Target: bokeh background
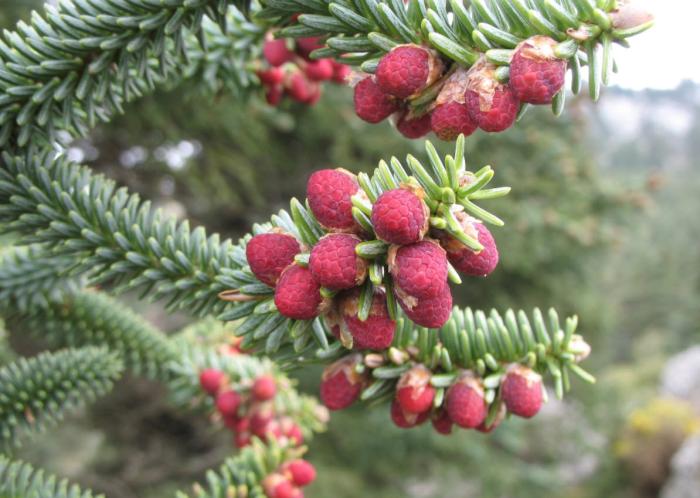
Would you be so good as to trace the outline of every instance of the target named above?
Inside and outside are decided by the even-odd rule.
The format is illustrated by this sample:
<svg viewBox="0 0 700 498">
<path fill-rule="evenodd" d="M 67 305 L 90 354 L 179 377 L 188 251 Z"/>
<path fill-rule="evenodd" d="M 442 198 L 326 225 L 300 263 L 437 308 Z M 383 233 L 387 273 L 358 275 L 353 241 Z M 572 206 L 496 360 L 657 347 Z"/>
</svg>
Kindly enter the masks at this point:
<svg viewBox="0 0 700 498">
<path fill-rule="evenodd" d="M 595 387 L 578 382 L 565 402 L 551 401 L 534 421 L 512 420 L 490 436 L 464 431 L 444 439 L 427 427 L 405 432 L 391 426 L 387 408 L 358 408 L 333 416 L 328 432 L 312 441 L 310 457 L 319 470 L 319 481 L 307 491 L 311 498 L 397 497 L 532 498 L 552 497 L 697 498 L 700 494 L 700 197 L 700 67 L 690 59 L 682 38 L 700 13 L 693 1 L 658 1 L 659 27 L 635 40 L 634 49 L 620 58 L 621 74 L 614 87 L 605 90 L 600 105 L 592 105 L 587 98 L 569 99 L 564 117 L 555 119 L 547 109 L 531 110 L 517 127 L 499 136 L 475 135 L 468 140 L 468 161 L 475 168 L 491 163 L 497 172 L 495 184 L 514 186 L 513 194 L 492 208 L 508 225 L 494 231 L 503 259 L 498 271 L 486 281 L 468 281 L 458 292 L 457 303 L 488 309 L 556 307 L 563 313 L 580 315 L 581 330 L 595 350 L 585 366 L 599 378 Z M 328 88 L 321 102 L 313 108 L 289 106 L 273 111 L 258 99 L 243 104 L 226 95 L 203 97 L 186 87 L 158 94 L 127 108 L 126 114 L 69 147 L 70 156 L 115 179 L 172 212 L 234 239 L 303 192 L 307 176 L 316 168 L 340 166 L 356 171 L 370 171 L 382 157 L 422 154 L 422 142 L 403 139 L 387 124 L 368 126 L 354 117 L 348 88 Z M 233 451 L 229 435 L 194 415 L 173 411 L 160 387 L 131 377 L 109 397 L 23 448 L 22 457 L 116 498 L 162 498 L 201 476 Z M 1 0 L 0 27 L 9 28 L 42 3 L 37 0 Z M 130 303 L 161 328 L 174 331 L 187 324 L 187 319 L 130 299 Z M 311 369 L 295 373 L 305 391 L 315 392 L 320 370 Z M 16 347 L 30 351 L 41 346 L 13 336 Z"/>
</svg>

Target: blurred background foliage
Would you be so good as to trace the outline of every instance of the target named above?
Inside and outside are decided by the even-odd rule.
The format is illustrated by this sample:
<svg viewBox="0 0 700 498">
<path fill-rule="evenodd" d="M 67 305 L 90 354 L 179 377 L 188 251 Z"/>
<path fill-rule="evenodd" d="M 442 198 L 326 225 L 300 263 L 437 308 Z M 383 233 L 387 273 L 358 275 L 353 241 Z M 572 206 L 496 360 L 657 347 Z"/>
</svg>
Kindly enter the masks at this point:
<svg viewBox="0 0 700 498">
<path fill-rule="evenodd" d="M 696 222 L 699 210 L 700 88 L 688 82 L 673 91 L 630 92 L 611 88 L 597 107 L 584 99 L 569 101 L 564 118 L 556 119 L 544 108 L 529 112 L 518 126 L 502 136 L 477 135 L 468 139 L 468 164 L 475 169 L 490 163 L 497 172 L 494 185 L 512 185 L 513 193 L 492 208 L 508 225 L 494 231 L 503 259 L 498 271 L 488 280 L 469 280 L 460 288 L 457 303 L 484 308 L 551 306 L 580 315 L 581 329 L 595 349 L 586 367 L 600 379 L 593 388 L 579 383 L 565 403 L 550 402 L 542 415 L 530 423 L 514 420 L 489 436 L 464 432 L 445 439 L 426 428 L 403 432 L 389 424 L 387 408 L 358 408 L 333 416 L 329 432 L 312 442 L 310 457 L 319 470 L 320 479 L 306 494 L 313 498 L 388 497 L 657 497 L 671 476 L 670 457 L 698 429 L 700 406 L 678 396 L 667 399 L 668 382 L 661 387 L 662 372 L 673 379 L 685 372 L 669 372 L 669 358 L 700 341 L 700 224 Z M 370 126 L 354 118 L 349 90 L 330 87 L 317 107 L 270 109 L 259 98 L 244 104 L 224 95 L 207 99 L 186 87 L 160 93 L 129 107 L 125 115 L 69 147 L 68 154 L 177 214 L 234 238 L 303 192 L 308 173 L 318 168 L 341 166 L 354 171 L 373 169 L 380 158 L 422 154 L 422 141 L 403 140 L 388 124 Z M 204 420 L 172 410 L 159 386 L 131 378 L 121 384 L 114 395 L 21 450 L 24 457 L 117 498 L 162 498 L 180 485 L 200 477 L 233 449 L 229 440 Z M 4 0 L 0 5 L 0 27 L 10 27 L 40 1 Z M 162 328 L 175 331 L 187 320 L 131 299 L 131 303 Z M 320 370 L 312 369 L 297 373 L 305 390 L 315 393 Z M 37 347 L 23 335 L 9 333 L 13 346 L 26 353 Z M 0 326 L 0 363 L 8 357 L 4 328 Z"/>
</svg>

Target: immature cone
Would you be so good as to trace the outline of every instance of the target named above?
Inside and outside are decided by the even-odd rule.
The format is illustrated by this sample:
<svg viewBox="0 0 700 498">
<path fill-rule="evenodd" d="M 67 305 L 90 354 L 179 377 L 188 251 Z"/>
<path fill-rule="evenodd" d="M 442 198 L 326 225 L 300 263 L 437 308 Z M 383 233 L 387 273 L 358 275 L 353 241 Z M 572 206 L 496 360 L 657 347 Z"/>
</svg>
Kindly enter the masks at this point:
<svg viewBox="0 0 700 498">
<path fill-rule="evenodd" d="M 284 78 L 284 69 L 277 67 L 273 67 L 266 70 L 261 70 L 256 73 L 260 80 L 262 84 L 267 85 L 276 85 L 282 83 Z"/>
<path fill-rule="evenodd" d="M 390 190 L 383 193 L 378 197 L 372 208 L 371 221 L 376 234 L 379 239 L 392 244 L 405 245 L 420 241 L 428 230 L 430 212 L 423 199 L 425 194 L 419 187 L 404 187 Z"/>
<path fill-rule="evenodd" d="M 336 83 L 342 84 L 346 83 L 346 78 L 351 74 L 351 69 L 346 65 L 332 60 L 333 68 L 333 75 L 332 80 Z"/>
<path fill-rule="evenodd" d="M 509 86 L 498 82 L 495 76 L 495 66 L 489 63 L 481 62 L 474 65 L 469 72 L 467 88 L 465 95 L 466 102 L 470 115 L 482 130 L 489 132 L 501 132 L 511 127 L 515 122 L 519 109 L 519 101 Z"/>
<path fill-rule="evenodd" d="M 320 292 L 320 286 L 314 279 L 309 269 L 292 263 L 282 274 L 278 282 L 275 292 L 274 302 L 280 314 L 288 318 L 299 320 L 309 320 L 314 318 L 322 312 L 325 304 Z"/>
<path fill-rule="evenodd" d="M 444 282 L 443 290 L 436 296 L 431 298 L 423 298 L 419 299 L 404 295 L 396 292 L 397 301 L 408 318 L 416 324 L 428 328 L 440 328 L 449 320 L 452 308 L 452 294 L 448 283 Z"/>
<path fill-rule="evenodd" d="M 264 375 L 259 377 L 255 380 L 251 390 L 251 393 L 254 399 L 258 401 L 266 401 L 274 398 L 276 394 L 276 383 L 274 378 L 269 375 Z"/>
<path fill-rule="evenodd" d="M 287 47 L 285 39 L 267 39 L 263 45 L 263 55 L 269 64 L 274 67 L 280 66 L 291 60 L 295 56 Z"/>
<path fill-rule="evenodd" d="M 273 107 L 279 105 L 284 95 L 284 88 L 280 84 L 276 85 L 273 85 L 267 88 L 265 92 L 265 98 L 267 103 Z"/>
<path fill-rule="evenodd" d="M 216 369 L 211 368 L 205 369 L 200 373 L 199 379 L 201 388 L 208 394 L 212 396 L 216 395 L 221 387 L 225 378 L 224 373 Z"/>
<path fill-rule="evenodd" d="M 360 289 L 356 288 L 341 295 L 338 299 L 336 313 L 328 316 L 328 322 L 332 329 L 340 334 L 339 327 L 344 327 L 353 339 L 353 346 L 357 349 L 364 349 L 383 350 L 388 348 L 393 341 L 396 325 L 389 315 L 385 293 L 378 289 L 374 292 L 368 318 L 363 321 L 359 319 L 360 297 Z"/>
<path fill-rule="evenodd" d="M 551 38 L 544 36 L 534 36 L 520 43 L 517 48 L 510 65 L 510 85 L 517 99 L 523 102 L 538 105 L 548 104 L 552 102 L 553 97 L 560 91 L 565 82 L 567 62 L 557 57 L 554 50 L 558 43 Z"/>
<path fill-rule="evenodd" d="M 352 196 L 360 190 L 355 175 L 343 169 L 325 169 L 314 172 L 310 177 L 307 184 L 307 196 L 310 208 L 316 218 L 323 227 L 329 230 L 344 232 L 357 232 L 358 227 L 352 215 Z"/>
<path fill-rule="evenodd" d="M 216 404 L 217 410 L 222 414 L 220 415 L 230 417 L 236 415 L 241 402 L 241 396 L 235 391 L 229 390 L 219 394 L 216 399 Z"/>
<path fill-rule="evenodd" d="M 538 413 L 542 405 L 543 400 L 542 389 L 542 377 L 537 373 L 525 366 L 516 364 L 511 367 L 501 385 L 501 395 L 507 409 L 510 413 L 525 418 L 530 418 Z"/>
<path fill-rule="evenodd" d="M 443 69 L 442 63 L 437 55 L 433 51 L 418 45 L 409 44 L 395 47 L 391 51 L 381 58 L 376 70 L 377 83 L 384 92 L 398 98 L 405 99 L 417 95 L 439 78 Z"/>
<path fill-rule="evenodd" d="M 423 365 L 417 365 L 402 375 L 397 384 L 396 398 L 404 412 L 416 414 L 423 413 L 431 409 L 435 394 L 435 388 L 430 383 L 432 372 Z"/>
<path fill-rule="evenodd" d="M 227 425 L 230 429 L 237 433 L 250 433 L 250 419 L 246 417 L 241 418 L 235 417 L 228 417 L 224 420 L 231 423 L 230 428 L 227 423 Z"/>
<path fill-rule="evenodd" d="M 465 101 L 465 93 L 467 88 L 468 74 L 466 70 L 459 68 L 448 78 L 435 101 L 435 107 L 431 114 L 431 129 L 443 141 L 454 141 L 461 133 L 468 137 L 478 128 L 478 124 L 473 120 Z"/>
<path fill-rule="evenodd" d="M 296 52 L 300 55 L 307 60 L 310 60 L 310 55 L 313 51 L 324 47 L 321 41 L 321 37 L 305 37 L 303 38 L 298 38 L 296 41 Z"/>
<path fill-rule="evenodd" d="M 451 420 L 460 427 L 471 429 L 479 427 L 485 420 L 488 412 L 482 385 L 471 373 L 465 373 L 447 390 L 446 405 L 447 412 Z"/>
<path fill-rule="evenodd" d="M 353 234 L 330 234 L 321 238 L 311 251 L 309 265 L 312 275 L 321 286 L 333 290 L 349 289 L 359 285 L 365 280 L 367 273 L 367 264 L 366 260 L 356 255 L 355 248 L 362 240 Z"/>
<path fill-rule="evenodd" d="M 296 72 L 289 73 L 284 83 L 286 93 L 294 100 L 301 103 L 312 104 L 316 102 L 320 96 L 320 87 L 318 83 L 311 81 L 300 71 L 294 71 Z"/>
<path fill-rule="evenodd" d="M 316 471 L 313 465 L 307 461 L 302 459 L 298 459 L 286 463 L 283 467 L 283 471 L 296 486 L 303 487 L 308 485 L 316 479 Z"/>
<path fill-rule="evenodd" d="M 392 246 L 389 251 L 387 260 L 396 288 L 397 294 L 406 299 L 429 299 L 438 296 L 443 290 L 448 278 L 448 272 L 446 252 L 439 244 L 432 240 L 424 240 L 410 245 L 398 246 Z"/>
<path fill-rule="evenodd" d="M 353 354 L 344 357 L 327 367 L 322 374 L 320 389 L 320 398 L 324 405 L 330 410 L 340 410 L 348 407 L 354 403 L 359 397 L 366 382 L 365 377 L 357 372 L 356 368 L 362 361 L 362 356 L 358 354 Z"/>
<path fill-rule="evenodd" d="M 320 59 L 320 60 L 309 62 L 304 69 L 305 73 L 309 80 L 319 82 L 329 80 L 333 77 L 334 69 L 331 59 Z"/>
<path fill-rule="evenodd" d="M 498 265 L 499 259 L 499 252 L 493 236 L 485 225 L 472 218 L 464 213 L 455 213 L 466 234 L 476 239 L 483 247 L 482 251 L 476 252 L 446 232 L 436 232 L 441 245 L 447 253 L 448 260 L 457 271 L 472 276 L 486 276 L 492 273 Z"/>
<path fill-rule="evenodd" d="M 391 418 L 395 425 L 400 428 L 411 428 L 421 424 L 427 420 L 428 412 L 424 412 L 419 414 L 409 413 L 403 410 L 398 400 L 394 399 L 391 404 L 390 411 Z"/>
<path fill-rule="evenodd" d="M 354 89 L 354 108 L 358 117 L 369 123 L 375 124 L 381 122 L 399 109 L 398 103 L 394 98 L 383 91 L 372 77 L 368 77 L 358 82 Z"/>
<path fill-rule="evenodd" d="M 448 414 L 445 410 L 441 410 L 431 418 L 432 425 L 436 432 L 444 435 L 448 435 L 452 433 L 453 423 Z"/>
<path fill-rule="evenodd" d="M 406 111 L 398 119 L 396 125 L 397 130 L 405 137 L 411 139 L 415 139 L 420 138 L 428 134 L 431 130 L 431 119 L 430 114 L 423 114 L 422 116 L 416 117 L 410 112 Z"/>
<path fill-rule="evenodd" d="M 258 280 L 272 287 L 274 287 L 279 279 L 282 271 L 294 261 L 295 256 L 301 252 L 301 247 L 298 241 L 292 236 L 288 234 L 280 232 L 260 234 L 253 237 L 246 246 L 246 257 L 251 270 Z"/>
<path fill-rule="evenodd" d="M 252 410 L 249 420 L 249 431 L 253 434 L 262 439 L 266 437 L 267 433 L 271 430 L 274 419 L 274 412 L 269 404 L 264 404 L 262 405 L 255 405 Z"/>
<path fill-rule="evenodd" d="M 456 102 L 451 102 L 437 106 L 431 114 L 431 128 L 438 138 L 444 141 L 455 141 L 460 134 L 467 136 L 472 134 L 477 129 L 478 125 L 473 119 L 466 104 L 460 104 Z"/>
<path fill-rule="evenodd" d="M 303 498 L 303 495 L 299 489 L 295 487 L 289 479 L 281 474 L 275 473 L 267 476 L 263 481 L 263 488 L 267 497 L 270 498 Z"/>
<path fill-rule="evenodd" d="M 304 439 L 302 431 L 300 427 L 290 418 L 286 417 L 281 420 L 281 427 L 282 435 L 290 440 L 294 444 L 298 446 L 302 445 L 304 443 Z"/>
</svg>

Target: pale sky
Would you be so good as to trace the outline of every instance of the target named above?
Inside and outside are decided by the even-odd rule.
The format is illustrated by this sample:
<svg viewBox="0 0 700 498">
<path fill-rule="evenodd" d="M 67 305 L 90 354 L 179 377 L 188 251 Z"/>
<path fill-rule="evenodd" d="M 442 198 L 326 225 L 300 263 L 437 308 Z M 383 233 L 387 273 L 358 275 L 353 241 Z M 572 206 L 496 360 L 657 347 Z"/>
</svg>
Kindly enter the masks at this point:
<svg viewBox="0 0 700 498">
<path fill-rule="evenodd" d="M 697 42 L 700 29 L 698 22 L 700 18 L 700 2 L 696 0 L 648 0 L 646 3 L 656 15 L 656 24 L 648 31 L 630 39 L 631 49 L 616 47 L 615 52 L 619 68 L 619 74 L 613 76 L 611 84 L 633 89 L 653 88 L 660 89 L 673 89 L 686 78 L 700 83 L 700 55 L 697 51 Z"/>
</svg>

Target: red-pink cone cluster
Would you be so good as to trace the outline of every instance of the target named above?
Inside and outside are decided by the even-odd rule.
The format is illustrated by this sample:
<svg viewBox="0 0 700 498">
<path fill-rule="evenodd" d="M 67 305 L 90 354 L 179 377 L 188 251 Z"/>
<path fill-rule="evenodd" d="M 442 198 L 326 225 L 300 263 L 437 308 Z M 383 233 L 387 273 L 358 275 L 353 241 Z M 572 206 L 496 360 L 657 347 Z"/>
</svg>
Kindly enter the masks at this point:
<svg viewBox="0 0 700 498">
<path fill-rule="evenodd" d="M 452 303 L 452 297 L 447 280 L 448 273 L 446 253 L 435 240 L 425 238 L 429 225 L 429 210 L 424 200 L 424 192 L 419 187 L 406 186 L 384 192 L 377 199 L 372 208 L 371 219 L 377 238 L 391 244 L 387 260 L 394 283 L 395 297 L 408 317 L 418 325 L 433 328 L 439 328 L 449 319 Z"/>
<path fill-rule="evenodd" d="M 263 490 L 268 498 L 303 498 L 304 494 L 301 488 L 305 487 L 312 483 L 316 477 L 316 471 L 313 465 L 307 461 L 302 459 L 297 459 L 285 463 L 278 469 L 263 480 Z"/>
<path fill-rule="evenodd" d="M 441 434 L 450 434 L 454 426 L 486 433 L 493 431 L 505 417 L 506 413 L 525 418 L 531 418 L 539 412 L 543 402 L 542 379 L 540 375 L 523 365 L 515 364 L 508 367 L 501 380 L 499 395 L 494 402 L 497 406 L 492 407 L 487 403 L 483 379 L 471 371 L 462 371 L 447 390 L 443 399 L 436 397 L 437 391 L 431 383 L 433 372 L 423 364 L 414 364 L 397 381 L 394 398 L 390 407 L 390 416 L 395 425 L 401 428 L 410 428 L 418 426 L 430 419 L 435 430 Z M 332 410 L 342 410 L 352 405 L 373 382 L 370 368 L 383 365 L 381 361 L 376 364 L 376 354 L 361 355 L 357 352 L 339 359 L 325 369 L 321 379 L 320 396 L 325 406 Z M 489 419 L 489 412 L 495 410 L 495 414 Z"/>
<path fill-rule="evenodd" d="M 368 263 L 356 254 L 356 246 L 363 241 L 366 235 L 353 218 L 351 197 L 360 191 L 356 176 L 342 169 L 318 171 L 311 175 L 307 187 L 307 196 L 310 208 L 316 218 L 328 233 L 311 248 L 308 267 L 296 264 L 293 259 L 301 250 L 301 245 L 289 234 L 274 233 L 257 235 L 249 241 L 246 253 L 251 270 L 261 281 L 275 287 L 275 302 L 278 312 L 287 318 L 308 320 L 324 314 L 332 331 L 340 338 L 352 338 L 352 342 L 357 349 L 385 349 L 389 347 L 394 337 L 395 323 L 389 316 L 385 295 L 379 288 L 375 291 L 367 320 L 359 320 L 360 288 L 367 278 Z M 321 288 L 338 293 L 332 300 L 322 297 Z"/>
<path fill-rule="evenodd" d="M 277 106 L 285 96 L 297 102 L 309 105 L 315 104 L 320 99 L 322 83 L 329 82 L 344 84 L 350 72 L 349 67 L 330 59 L 311 60 L 310 53 L 314 50 L 321 47 L 317 37 L 303 38 L 295 40 L 277 39 L 270 37 L 265 42 L 263 46 L 263 55 L 267 64 L 266 68 L 258 70 L 257 74 L 265 89 L 265 96 L 268 103 L 273 106 Z"/>
<path fill-rule="evenodd" d="M 275 288 L 275 303 L 280 313 L 289 318 L 302 320 L 313 319 L 322 312 L 327 303 L 322 297 L 320 291 L 321 286 L 314 278 L 309 268 L 295 264 L 295 256 L 302 252 L 302 245 L 290 234 L 278 230 L 270 233 L 259 234 L 251 238 L 246 247 L 246 257 L 252 273 L 262 282 Z"/>
<path fill-rule="evenodd" d="M 451 71 L 435 52 L 428 48 L 413 44 L 396 46 L 380 60 L 374 76 L 367 76 L 355 86 L 355 111 L 360 118 L 371 123 L 377 123 L 396 113 L 396 128 L 407 138 L 420 138 L 432 130 L 441 140 L 454 141 L 459 134 L 470 135 L 478 128 L 488 132 L 501 132 L 513 126 L 522 103 L 540 105 L 549 104 L 564 85 L 567 62 L 555 56 L 556 40 L 543 36 L 535 36 L 522 42 L 516 49 L 511 62 L 509 83 L 500 82 L 496 76 L 496 66 L 481 59 L 468 71 L 457 67 Z M 440 85 L 438 96 L 432 104 L 410 105 L 412 100 L 433 84 Z"/>
<path fill-rule="evenodd" d="M 353 217 L 352 196 L 363 195 L 355 176 L 344 169 L 324 169 L 311 174 L 307 186 L 307 199 L 311 211 L 327 233 L 311 248 L 308 266 L 297 265 L 295 258 L 302 250 L 302 246 L 292 235 L 278 231 L 257 235 L 248 242 L 246 253 L 250 269 L 260 281 L 275 288 L 275 304 L 280 314 L 291 319 L 308 320 L 324 315 L 333 333 L 346 345 L 352 344 L 358 349 L 387 349 L 393 340 L 395 325 L 388 312 L 386 295 L 381 288 L 375 289 L 368 317 L 364 321 L 359 318 L 360 289 L 368 275 L 368 263 L 356 253 L 356 247 L 369 237 Z M 452 306 L 452 296 L 448 282 L 448 260 L 458 270 L 468 275 L 485 276 L 494 270 L 498 262 L 498 251 L 492 236 L 484 225 L 462 212 L 454 213 L 466 233 L 483 245 L 483 250 L 475 251 L 443 231 L 434 230 L 431 238 L 427 238 L 430 214 L 423 189 L 414 185 L 405 185 L 382 193 L 373 204 L 370 217 L 376 238 L 389 244 L 387 263 L 393 282 L 394 297 L 409 318 L 417 324 L 429 328 L 441 328 L 449 318 Z M 322 288 L 336 293 L 333 299 L 323 297 Z"/>
<path fill-rule="evenodd" d="M 354 101 L 356 114 L 362 119 L 371 123 L 380 122 L 395 113 L 397 130 L 408 138 L 414 139 L 424 136 L 431 131 L 430 115 L 425 112 L 417 113 L 407 107 L 410 99 L 418 95 L 441 78 L 444 68 L 441 58 L 432 50 L 415 44 L 407 44 L 396 47 L 379 61 L 375 75 L 364 78 L 355 86 Z"/>
<path fill-rule="evenodd" d="M 284 439 L 294 445 L 303 445 L 303 435 L 301 429 L 292 419 L 285 415 L 277 413 L 275 409 L 274 399 L 277 393 L 277 386 L 274 377 L 267 375 L 260 376 L 247 386 L 232 385 L 225 374 L 220 370 L 209 368 L 201 371 L 199 378 L 201 389 L 213 399 L 215 408 L 225 427 L 234 433 L 234 444 L 239 448 L 249 445 L 252 437 L 256 436 L 264 441 L 271 437 L 277 440 Z"/>
<path fill-rule="evenodd" d="M 398 427 L 407 428 L 419 425 L 430 418 L 434 429 L 441 434 L 450 434 L 454 425 L 466 429 L 474 429 L 480 432 L 488 433 L 494 430 L 502 421 L 507 413 L 526 418 L 531 418 L 539 412 L 543 401 L 541 376 L 530 369 L 521 365 L 512 365 L 502 380 L 500 390 L 501 401 L 497 400 L 498 406 L 495 417 L 488 421 L 488 416 L 490 408 L 486 401 L 483 381 L 470 371 L 463 372 L 448 389 L 441 406 L 434 406 L 435 390 L 430 384 L 431 373 L 425 366 L 419 365 L 407 371 L 400 379 L 397 385 L 396 397 L 391 407 L 391 418 Z"/>
</svg>

